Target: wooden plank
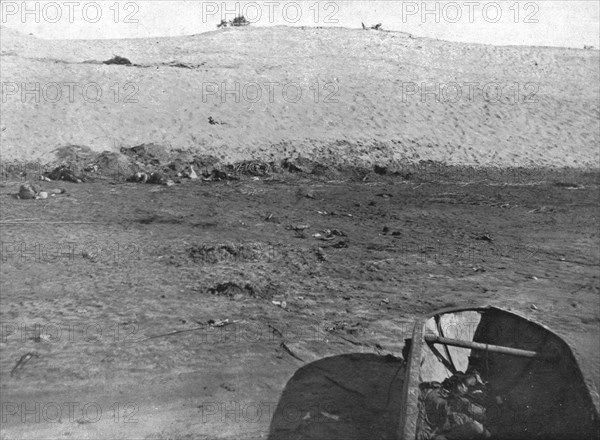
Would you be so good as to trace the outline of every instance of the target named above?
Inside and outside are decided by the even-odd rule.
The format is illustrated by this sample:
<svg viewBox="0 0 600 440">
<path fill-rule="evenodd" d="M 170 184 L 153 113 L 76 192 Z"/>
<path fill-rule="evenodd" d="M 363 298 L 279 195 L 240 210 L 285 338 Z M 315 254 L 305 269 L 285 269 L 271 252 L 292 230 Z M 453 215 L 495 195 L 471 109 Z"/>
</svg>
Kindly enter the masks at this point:
<svg viewBox="0 0 600 440">
<path fill-rule="evenodd" d="M 416 436 L 419 410 L 418 405 L 420 394 L 420 375 L 421 361 L 424 347 L 423 332 L 424 321 L 418 321 L 415 326 L 413 331 L 410 354 L 407 360 L 406 376 L 404 382 L 403 409 L 400 420 L 397 438 L 401 440 L 414 440 Z"/>
<path fill-rule="evenodd" d="M 424 339 L 429 343 L 436 343 L 444 345 L 466 348 L 477 350 L 528 358 L 549 360 L 553 360 L 558 357 L 555 355 L 545 354 L 533 351 L 495 345 L 469 341 L 460 340 L 442 337 L 435 335 L 429 334 L 424 336 Z"/>
</svg>

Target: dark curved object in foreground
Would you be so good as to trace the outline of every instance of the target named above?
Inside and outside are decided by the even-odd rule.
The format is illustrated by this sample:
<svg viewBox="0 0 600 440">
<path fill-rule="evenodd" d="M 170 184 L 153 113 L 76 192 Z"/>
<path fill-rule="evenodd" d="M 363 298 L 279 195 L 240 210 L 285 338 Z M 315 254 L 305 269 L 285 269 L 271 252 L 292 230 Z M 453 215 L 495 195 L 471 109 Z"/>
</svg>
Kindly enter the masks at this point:
<svg viewBox="0 0 600 440">
<path fill-rule="evenodd" d="M 354 353 L 326 358 L 306 365 L 299 369 L 288 382 L 277 405 L 271 422 L 268 440 L 363 440 L 392 439 L 397 429 L 397 422 L 400 416 L 402 383 L 406 372 L 405 362 L 401 359 L 390 356 L 381 356 L 374 354 Z"/>
<path fill-rule="evenodd" d="M 494 403 L 487 406 L 487 421 L 485 425 L 495 439 L 597 439 L 600 432 L 598 392 L 594 389 L 593 379 L 583 374 L 570 346 L 546 327 L 514 313 L 494 307 L 443 310 L 415 325 L 404 385 L 403 409 L 396 438 L 413 440 L 422 436 L 423 410 L 419 411 L 419 383 L 435 381 L 441 382 L 456 371 L 463 372 L 471 368 L 478 369 L 486 383 Z"/>
<path fill-rule="evenodd" d="M 494 439 L 598 439 L 600 434 L 599 399 L 592 378 L 579 368 L 578 358 L 566 342 L 543 325 L 509 311 L 493 307 L 444 309 L 416 323 L 411 344 L 405 349 L 406 360 L 363 353 L 335 356 L 317 361 L 300 368 L 288 382 L 274 413 L 270 427 L 269 440 L 405 440 L 425 439 L 423 428 L 423 405 L 419 412 L 420 384 L 435 381 L 440 382 L 458 372 L 476 368 L 485 382 L 491 403 L 486 406 L 487 420 L 484 425 Z"/>
</svg>

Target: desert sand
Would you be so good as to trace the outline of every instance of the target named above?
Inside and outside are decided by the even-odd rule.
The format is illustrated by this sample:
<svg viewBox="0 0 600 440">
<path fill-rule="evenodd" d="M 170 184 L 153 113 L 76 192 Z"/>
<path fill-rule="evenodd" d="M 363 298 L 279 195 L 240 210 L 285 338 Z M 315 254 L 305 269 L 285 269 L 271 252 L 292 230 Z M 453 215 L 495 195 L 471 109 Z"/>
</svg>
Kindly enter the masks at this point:
<svg viewBox="0 0 600 440">
<path fill-rule="evenodd" d="M 357 164 L 431 161 L 476 166 L 529 166 L 590 168 L 598 166 L 600 57 L 598 51 L 540 47 L 499 47 L 424 39 L 397 32 L 364 31 L 341 28 L 230 28 L 195 36 L 128 40 L 64 41 L 39 40 L 2 27 L 2 78 L 4 86 L 2 105 L 2 160 L 50 161 L 54 149 L 67 145 L 82 145 L 100 151 L 151 143 L 214 155 L 226 163 L 252 158 L 262 160 L 300 155 L 330 162 Z M 128 58 L 135 66 L 97 64 L 116 55 Z M 221 94 L 238 86 L 239 94 Z M 223 124 L 209 124 L 208 117 Z"/>
</svg>

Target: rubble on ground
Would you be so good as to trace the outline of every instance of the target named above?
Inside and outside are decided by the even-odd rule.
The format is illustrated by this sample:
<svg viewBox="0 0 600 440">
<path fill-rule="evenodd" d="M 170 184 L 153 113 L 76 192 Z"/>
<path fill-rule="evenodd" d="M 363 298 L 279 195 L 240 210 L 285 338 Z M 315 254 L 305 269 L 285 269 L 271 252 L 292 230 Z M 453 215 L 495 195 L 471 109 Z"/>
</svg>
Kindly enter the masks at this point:
<svg viewBox="0 0 600 440">
<path fill-rule="evenodd" d="M 44 173 L 44 176 L 52 181 L 59 181 L 59 180 L 72 182 L 75 183 L 81 183 L 87 180 L 84 176 L 76 174 L 76 171 L 67 165 L 61 165 L 48 172 Z"/>
<path fill-rule="evenodd" d="M 25 183 L 20 186 L 19 191 L 15 196 L 16 198 L 24 200 L 42 199 L 46 199 L 50 196 L 53 196 L 66 193 L 66 190 L 62 188 L 58 188 L 49 190 L 44 190 L 37 186 L 29 183 Z"/>
</svg>

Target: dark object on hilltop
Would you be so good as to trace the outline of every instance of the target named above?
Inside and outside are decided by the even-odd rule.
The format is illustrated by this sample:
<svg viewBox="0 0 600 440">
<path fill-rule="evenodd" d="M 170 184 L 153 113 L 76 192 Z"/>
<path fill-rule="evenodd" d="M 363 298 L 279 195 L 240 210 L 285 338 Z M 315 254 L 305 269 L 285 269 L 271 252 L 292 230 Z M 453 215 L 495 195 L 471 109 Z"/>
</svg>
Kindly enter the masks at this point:
<svg viewBox="0 0 600 440">
<path fill-rule="evenodd" d="M 369 30 L 367 29 L 376 30 L 382 30 L 381 28 L 382 24 L 380 23 L 373 25 L 369 28 L 367 28 L 365 24 L 361 22 L 361 23 L 363 30 Z"/>
<path fill-rule="evenodd" d="M 232 26 L 246 26 L 250 24 L 250 22 L 242 15 L 235 18 L 234 19 L 231 23 Z"/>
<path fill-rule="evenodd" d="M 113 58 L 109 60 L 103 61 L 103 64 L 108 65 L 132 65 L 131 61 L 128 59 L 124 57 L 118 56 L 114 56 Z"/>
<path fill-rule="evenodd" d="M 227 27 L 230 26 L 237 27 L 246 26 L 250 25 L 250 23 L 242 14 L 241 16 L 235 17 L 233 20 L 227 21 L 223 19 L 221 20 L 220 24 L 217 25 L 217 28 Z"/>
</svg>

